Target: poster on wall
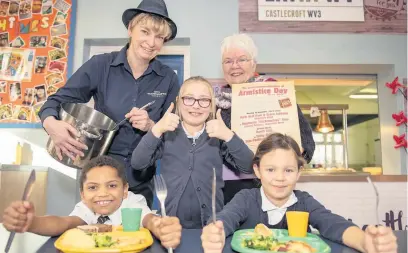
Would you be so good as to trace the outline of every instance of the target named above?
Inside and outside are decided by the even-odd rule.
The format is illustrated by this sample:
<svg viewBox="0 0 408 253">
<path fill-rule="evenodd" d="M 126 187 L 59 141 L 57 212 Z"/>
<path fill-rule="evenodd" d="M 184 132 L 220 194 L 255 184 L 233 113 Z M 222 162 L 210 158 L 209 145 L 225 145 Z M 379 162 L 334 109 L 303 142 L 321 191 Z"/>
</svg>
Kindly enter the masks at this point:
<svg viewBox="0 0 408 253">
<path fill-rule="evenodd" d="M 239 0 L 239 31 L 246 33 L 290 33 L 295 32 L 308 33 L 369 33 L 392 34 L 406 34 L 407 30 L 407 0 L 316 0 L 312 1 L 294 0 Z"/>
<path fill-rule="evenodd" d="M 268 135 L 276 132 L 288 135 L 295 139 L 300 147 L 301 141 L 294 84 L 293 80 L 285 82 L 261 82 L 238 84 L 232 85 L 231 128 L 237 135 L 241 137 L 251 150 L 255 153 L 259 143 Z"/>
<path fill-rule="evenodd" d="M 38 112 L 48 96 L 52 95 L 65 83 L 70 69 L 68 65 L 68 59 L 73 56 L 70 45 L 73 41 L 75 19 L 74 0 L 0 0 L 0 125 L 4 127 L 25 127 L 39 122 Z"/>
</svg>

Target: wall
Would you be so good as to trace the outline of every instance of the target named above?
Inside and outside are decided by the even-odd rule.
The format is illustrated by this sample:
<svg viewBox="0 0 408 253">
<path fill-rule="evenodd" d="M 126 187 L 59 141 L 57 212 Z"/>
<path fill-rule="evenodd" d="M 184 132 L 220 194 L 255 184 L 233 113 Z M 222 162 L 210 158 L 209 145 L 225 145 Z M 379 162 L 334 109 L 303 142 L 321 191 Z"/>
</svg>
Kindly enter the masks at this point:
<svg viewBox="0 0 408 253">
<path fill-rule="evenodd" d="M 378 104 L 377 100 L 369 100 L 355 99 L 351 99 L 345 96 L 342 96 L 325 92 L 318 92 L 314 91 L 306 93 L 304 92 L 296 92 L 296 102 L 299 104 L 348 104 L 349 108 L 347 112 L 349 114 L 378 114 Z M 330 111 L 330 114 L 341 114 L 340 110 L 335 111 Z"/>
<path fill-rule="evenodd" d="M 353 34 L 254 34 L 253 37 L 259 49 L 258 63 L 307 64 L 347 64 L 351 63 L 360 64 L 396 64 L 396 74 L 406 77 L 406 58 L 400 56 L 405 56 L 407 52 L 406 44 L 407 38 L 403 35 L 394 36 L 388 35 Z M 200 1 L 182 0 L 166 0 L 170 16 L 178 25 L 178 37 L 189 37 L 191 41 L 191 75 L 201 75 L 213 78 L 221 77 L 220 58 L 220 42 L 226 36 L 238 32 L 238 0 L 225 0 L 221 1 L 215 0 Z M 139 1 L 129 0 L 123 0 L 114 4 L 107 0 L 79 0 L 78 7 L 78 23 L 75 47 L 75 68 L 82 64 L 82 56 L 83 40 L 87 38 L 126 37 L 126 32 L 121 21 L 121 16 L 125 8 L 136 7 Z M 97 5 L 97 15 L 104 18 L 95 23 L 94 16 L 89 13 L 95 13 Z M 221 25 L 220 20 L 225 20 Z"/>
<path fill-rule="evenodd" d="M 348 133 L 349 138 L 348 147 L 349 163 L 352 167 L 353 164 L 358 165 L 371 165 L 375 163 L 375 139 L 379 138 L 379 129 L 380 131 L 379 123 L 379 119 L 377 118 L 350 127 Z"/>
<path fill-rule="evenodd" d="M 396 67 L 379 76 L 379 82 L 380 86 L 397 75 L 407 77 L 407 58 L 406 35 L 332 34 L 299 34 L 256 34 L 252 35 L 259 49 L 258 63 L 293 64 L 392 64 Z M 220 42 L 226 36 L 238 32 L 238 0 L 209 0 L 203 1 L 181 0 L 167 0 L 168 8 L 170 15 L 178 25 L 178 37 L 189 37 L 191 42 L 191 75 L 201 75 L 211 78 L 221 78 L 220 53 Z M 77 24 L 75 45 L 74 70 L 82 64 L 84 38 L 123 38 L 127 36 L 126 31 L 121 21 L 121 16 L 125 8 L 137 7 L 139 1 L 129 0 L 113 1 L 105 0 L 78 0 Z M 42 129 L 32 130 L 1 129 L 0 131 L 14 134 L 20 136 L 27 136 L 27 130 L 31 135 L 28 139 L 41 146 L 45 144 L 46 135 Z M 388 115 L 395 110 L 396 104 L 386 88 L 379 89 L 381 113 Z M 381 138 L 386 139 L 386 146 L 393 145 L 391 137 L 395 131 L 392 119 L 385 117 L 381 119 L 381 124 L 384 128 Z M 399 173 L 401 167 L 399 163 L 401 154 L 395 151 L 382 158 L 389 168 L 395 168 L 395 173 Z M 0 153 L 11 146 L 9 145 L 2 145 Z"/>
<path fill-rule="evenodd" d="M 370 184 L 366 182 L 305 182 L 296 184 L 297 189 L 308 192 L 325 207 L 333 212 L 353 221 L 357 225 L 361 227 L 370 224 L 378 224 L 391 226 L 396 230 L 407 230 L 408 226 L 407 219 L 408 215 L 407 202 L 407 193 L 406 182 L 374 182 L 378 190 L 379 196 L 378 216 L 381 221 L 377 222 L 376 215 L 376 196 L 374 190 Z M 392 226 L 387 217 L 387 214 L 390 218 L 391 211 L 394 215 L 394 219 L 397 219 L 399 214 L 402 216 L 399 222 L 395 221 Z M 400 229 L 398 223 L 402 226 Z"/>
</svg>

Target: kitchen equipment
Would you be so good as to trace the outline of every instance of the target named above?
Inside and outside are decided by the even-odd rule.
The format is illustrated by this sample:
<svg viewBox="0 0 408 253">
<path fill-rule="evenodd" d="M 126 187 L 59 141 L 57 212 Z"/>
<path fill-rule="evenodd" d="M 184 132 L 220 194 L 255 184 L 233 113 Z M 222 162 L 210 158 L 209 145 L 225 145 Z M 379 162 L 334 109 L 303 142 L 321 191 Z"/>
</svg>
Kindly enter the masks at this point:
<svg viewBox="0 0 408 253">
<path fill-rule="evenodd" d="M 22 157 L 22 145 L 20 143 L 19 141 L 16 147 L 16 159 L 14 164 L 17 165 L 21 165 Z"/>
<path fill-rule="evenodd" d="M 31 172 L 28 180 L 25 186 L 22 198 L 22 201 L 25 201 L 29 199 L 31 193 L 36 179 L 35 170 L 31 170 Z M 11 232 L 8 239 L 5 249 L 5 253 L 8 253 L 15 236 L 15 232 Z"/>
<path fill-rule="evenodd" d="M 82 150 L 84 157 L 78 156 L 73 160 L 64 154 L 62 160 L 59 159 L 56 153 L 55 146 L 51 138 L 49 138 L 46 148 L 48 153 L 55 159 L 67 166 L 79 169 L 92 158 L 106 154 L 113 138 L 116 132 L 116 123 L 106 115 L 84 104 L 70 103 L 62 103 L 59 115 L 60 119 L 76 128 L 80 135 L 79 137 L 73 137 L 85 144 L 88 148 L 88 150 Z"/>
</svg>

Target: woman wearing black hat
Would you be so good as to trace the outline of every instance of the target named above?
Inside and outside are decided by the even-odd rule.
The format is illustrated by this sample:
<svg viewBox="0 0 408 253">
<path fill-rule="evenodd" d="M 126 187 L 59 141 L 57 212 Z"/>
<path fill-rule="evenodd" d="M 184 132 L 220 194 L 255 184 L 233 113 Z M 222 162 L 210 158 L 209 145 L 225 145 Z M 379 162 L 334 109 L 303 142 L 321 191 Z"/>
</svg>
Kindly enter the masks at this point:
<svg viewBox="0 0 408 253">
<path fill-rule="evenodd" d="M 82 150 L 86 149 L 85 145 L 75 140 L 72 136 L 78 136 L 76 129 L 59 119 L 58 113 L 61 103 L 87 103 L 93 96 L 95 103 L 95 109 L 102 112 L 117 122 L 121 121 L 125 116 L 130 120 L 117 131 L 107 154 L 124 162 L 127 168 L 127 177 L 131 191 L 145 195 L 150 207 L 153 199 L 151 180 L 155 170 L 149 169 L 149 173 L 145 172 L 137 172 L 131 169 L 130 160 L 133 151 L 142 137 L 161 117 L 178 94 L 179 89 L 178 78 L 173 70 L 155 59 L 164 43 L 175 38 L 177 31 L 175 23 L 169 18 L 166 6 L 163 0 L 143 0 L 137 8 L 125 10 L 121 19 L 128 30 L 129 42 L 121 51 L 94 56 L 76 71 L 62 88 L 49 98 L 42 107 L 39 113 L 43 126 L 55 144 L 58 156 L 62 160 L 62 153 L 73 159 L 78 155 L 83 155 Z M 153 105 L 143 110 L 137 109 L 154 100 Z"/>
</svg>

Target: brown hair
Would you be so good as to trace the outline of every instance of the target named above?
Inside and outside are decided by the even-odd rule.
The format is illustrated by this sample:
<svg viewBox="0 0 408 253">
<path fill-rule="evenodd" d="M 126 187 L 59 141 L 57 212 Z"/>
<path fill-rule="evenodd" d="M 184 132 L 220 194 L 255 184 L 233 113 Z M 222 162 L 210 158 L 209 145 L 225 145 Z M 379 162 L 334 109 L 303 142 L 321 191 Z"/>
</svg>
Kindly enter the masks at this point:
<svg viewBox="0 0 408 253">
<path fill-rule="evenodd" d="M 166 42 L 170 38 L 172 34 L 170 26 L 166 19 L 163 18 L 157 15 L 145 13 L 141 13 L 137 15 L 129 22 L 129 28 L 128 28 L 130 31 L 138 24 L 144 25 L 151 29 L 152 31 L 156 33 L 161 34 L 164 36 L 164 41 Z"/>
<path fill-rule="evenodd" d="M 273 133 L 268 136 L 264 139 L 262 141 L 259 145 L 254 156 L 253 161 L 253 165 L 257 165 L 259 168 L 260 161 L 264 155 L 270 152 L 278 149 L 293 150 L 297 159 L 298 166 L 299 170 L 306 163 L 304 159 L 301 154 L 301 150 L 300 150 L 299 146 L 295 140 L 289 136 L 279 133 Z"/>
<path fill-rule="evenodd" d="M 179 116 L 182 121 L 182 118 L 179 107 L 182 102 L 181 96 L 182 97 L 188 84 L 193 83 L 197 83 L 199 82 L 205 84 L 209 90 L 211 98 L 211 102 L 210 107 L 211 105 L 211 111 L 207 120 L 208 121 L 214 119 L 215 119 L 216 109 L 216 105 L 213 87 L 212 86 L 210 82 L 208 80 L 201 76 L 194 76 L 185 80 L 180 89 L 176 102 L 176 109 L 175 114 Z"/>
<path fill-rule="evenodd" d="M 125 168 L 123 163 L 109 156 L 99 156 L 92 159 L 87 163 L 83 166 L 80 177 L 80 189 L 81 193 L 83 191 L 83 187 L 87 177 L 87 173 L 91 170 L 95 168 L 106 166 L 108 166 L 116 170 L 119 178 L 120 178 L 125 186 L 127 183 L 126 177 Z"/>
</svg>

